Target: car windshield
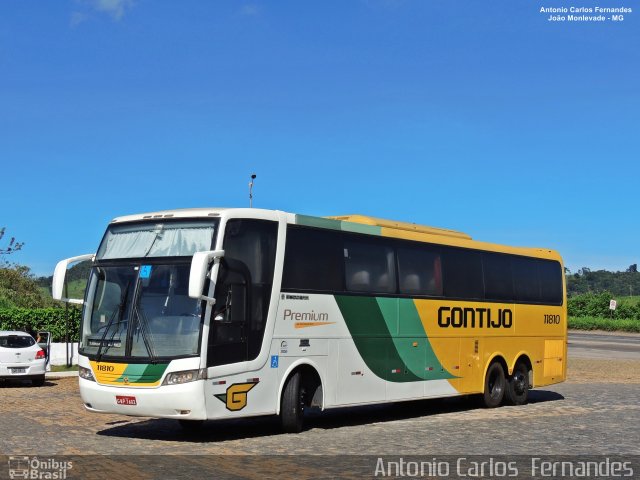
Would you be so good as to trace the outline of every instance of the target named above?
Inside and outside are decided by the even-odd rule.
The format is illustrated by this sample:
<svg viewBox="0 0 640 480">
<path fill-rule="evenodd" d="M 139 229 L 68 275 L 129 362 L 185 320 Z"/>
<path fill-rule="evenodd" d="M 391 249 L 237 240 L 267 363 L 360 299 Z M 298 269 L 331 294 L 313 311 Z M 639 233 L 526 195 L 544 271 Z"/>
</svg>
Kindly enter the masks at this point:
<svg viewBox="0 0 640 480">
<path fill-rule="evenodd" d="M 194 355 L 198 353 L 202 319 L 200 308 L 201 302 L 188 296 L 190 262 L 175 264 L 150 263 L 119 266 L 96 266 L 92 271 L 90 279 L 82 329 L 81 350 L 83 354 L 112 357 L 134 357 L 151 359 Z"/>
<path fill-rule="evenodd" d="M 26 348 L 32 346 L 36 343 L 34 339 L 30 336 L 26 335 L 17 335 L 14 334 L 10 335 L 4 335 L 0 336 L 0 347 L 9 348 Z"/>
</svg>

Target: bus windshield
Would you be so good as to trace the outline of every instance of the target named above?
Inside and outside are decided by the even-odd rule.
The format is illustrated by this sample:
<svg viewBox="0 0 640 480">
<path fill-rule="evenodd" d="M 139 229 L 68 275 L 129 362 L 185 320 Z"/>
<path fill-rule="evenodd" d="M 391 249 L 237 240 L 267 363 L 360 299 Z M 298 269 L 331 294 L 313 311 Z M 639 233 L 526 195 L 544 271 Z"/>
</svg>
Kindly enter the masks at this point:
<svg viewBox="0 0 640 480">
<path fill-rule="evenodd" d="M 195 220 L 155 219 L 151 221 L 110 225 L 96 254 L 96 264 L 91 273 L 87 289 L 86 304 L 83 314 L 80 350 L 84 355 L 94 356 L 99 360 L 103 357 L 116 357 L 142 361 L 198 355 L 202 326 L 201 301 L 188 297 L 188 289 L 191 258 L 195 252 L 210 250 L 214 244 L 218 219 Z"/>
<path fill-rule="evenodd" d="M 103 260 L 125 258 L 165 257 L 191 256 L 198 251 L 206 251 L 211 249 L 216 223 L 212 222 L 174 221 L 150 222 L 114 225 L 109 227 L 97 253 L 96 260 Z"/>
<path fill-rule="evenodd" d="M 188 296 L 190 263 L 166 264 L 155 263 L 114 266 L 97 266 L 92 271 L 88 288 L 87 303 L 84 313 L 80 346 L 82 354 L 94 356 L 99 360 L 103 357 L 122 357 L 154 361 L 159 358 L 180 357 L 198 354 L 202 324 L 201 301 Z"/>
</svg>

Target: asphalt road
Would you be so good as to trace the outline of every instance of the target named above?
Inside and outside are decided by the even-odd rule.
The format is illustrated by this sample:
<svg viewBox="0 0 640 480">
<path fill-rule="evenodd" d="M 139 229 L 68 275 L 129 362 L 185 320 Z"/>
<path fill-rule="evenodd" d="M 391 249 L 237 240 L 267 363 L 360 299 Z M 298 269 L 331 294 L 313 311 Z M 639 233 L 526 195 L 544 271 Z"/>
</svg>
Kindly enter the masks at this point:
<svg viewBox="0 0 640 480">
<path fill-rule="evenodd" d="M 568 336 L 569 356 L 574 358 L 615 359 L 619 359 L 640 360 L 640 335 L 622 335 L 601 333 L 581 332 L 571 331 Z"/>
</svg>

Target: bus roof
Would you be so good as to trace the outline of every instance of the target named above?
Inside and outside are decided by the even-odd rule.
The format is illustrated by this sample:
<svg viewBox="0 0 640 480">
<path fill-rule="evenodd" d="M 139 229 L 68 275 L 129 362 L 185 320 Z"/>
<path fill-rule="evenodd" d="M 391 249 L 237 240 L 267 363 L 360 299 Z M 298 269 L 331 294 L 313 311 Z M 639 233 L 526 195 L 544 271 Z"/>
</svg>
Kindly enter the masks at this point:
<svg viewBox="0 0 640 480">
<path fill-rule="evenodd" d="M 444 244 L 466 248 L 472 248 L 528 256 L 556 259 L 561 260 L 559 253 L 550 249 L 531 247 L 516 247 L 474 240 L 467 234 L 453 230 L 421 225 L 413 223 L 390 220 L 356 214 L 321 217 L 293 214 L 287 214 L 290 223 L 294 223 L 302 225 L 339 230 L 418 241 Z M 230 208 L 211 207 L 205 208 L 176 209 L 122 216 L 114 218 L 111 223 L 119 223 L 139 221 L 150 221 L 174 218 L 214 218 L 223 216 L 227 214 L 253 216 L 260 218 L 273 215 L 276 211 L 253 208 Z"/>
<path fill-rule="evenodd" d="M 441 244 L 453 246 L 526 256 L 553 259 L 561 261 L 559 253 L 550 249 L 533 247 L 518 247 L 473 240 L 469 235 L 457 231 L 420 225 L 416 224 L 376 218 L 363 215 L 349 215 L 326 217 L 315 217 L 300 215 L 296 215 L 296 223 L 303 225 L 331 229 L 417 241 L 428 243 Z"/>
<path fill-rule="evenodd" d="M 119 223 L 137 221 L 154 220 L 170 218 L 197 218 L 218 217 L 222 211 L 229 210 L 228 208 L 219 208 L 213 207 L 211 208 L 191 208 L 167 210 L 152 212 L 127 215 L 114 218 L 110 223 Z"/>
<path fill-rule="evenodd" d="M 330 216 L 326 218 L 363 224 L 409 231 L 459 238 L 470 240 L 473 238 L 462 232 L 453 230 L 427 226 L 419 225 L 414 223 L 402 222 L 355 214 L 340 216 Z"/>
</svg>

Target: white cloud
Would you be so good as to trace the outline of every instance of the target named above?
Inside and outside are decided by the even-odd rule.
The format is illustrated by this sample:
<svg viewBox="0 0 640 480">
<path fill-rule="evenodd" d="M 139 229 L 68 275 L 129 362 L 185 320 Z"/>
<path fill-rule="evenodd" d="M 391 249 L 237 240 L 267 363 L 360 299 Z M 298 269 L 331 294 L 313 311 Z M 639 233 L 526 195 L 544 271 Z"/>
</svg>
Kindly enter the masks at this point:
<svg viewBox="0 0 640 480">
<path fill-rule="evenodd" d="M 109 15 L 116 20 L 120 20 L 124 16 L 125 10 L 129 9 L 133 4 L 133 0 L 91 0 L 91 4 L 93 8 L 100 12 L 105 13 Z"/>
<path fill-rule="evenodd" d="M 260 8 L 258 5 L 254 4 L 246 4 L 241 8 L 240 12 L 242 15 L 251 16 L 255 16 L 260 14 Z"/>
<path fill-rule="evenodd" d="M 97 14 L 102 14 L 107 15 L 115 21 L 121 20 L 127 11 L 132 8 L 134 4 L 134 0 L 74 0 L 78 8 L 71 13 L 70 22 L 71 27 L 76 27 L 90 19 Z"/>
<path fill-rule="evenodd" d="M 79 12 L 76 11 L 71 13 L 70 23 L 71 27 L 75 27 L 86 21 L 89 17 L 90 16 L 85 13 Z"/>
</svg>

